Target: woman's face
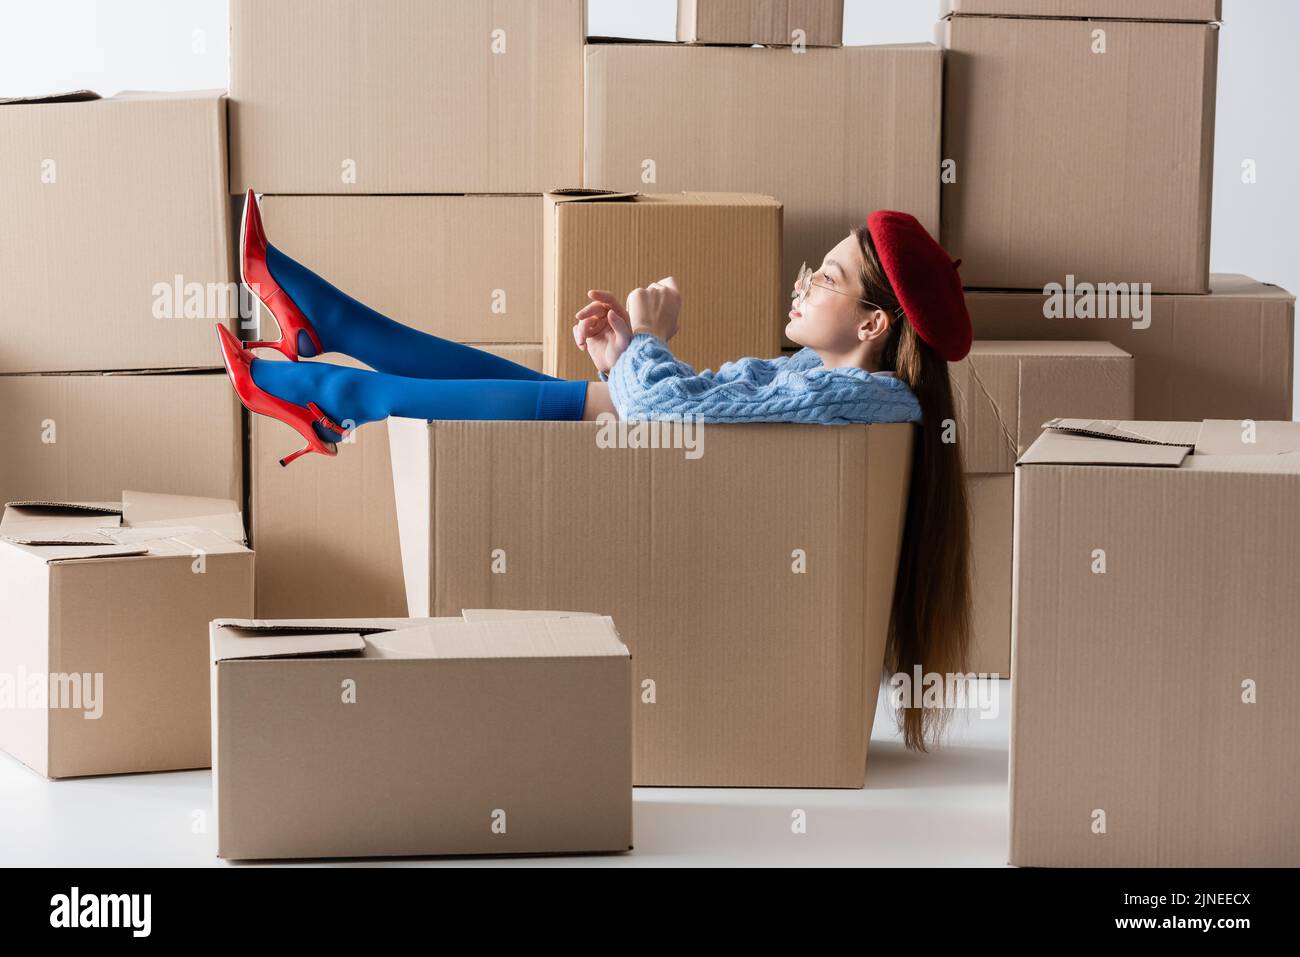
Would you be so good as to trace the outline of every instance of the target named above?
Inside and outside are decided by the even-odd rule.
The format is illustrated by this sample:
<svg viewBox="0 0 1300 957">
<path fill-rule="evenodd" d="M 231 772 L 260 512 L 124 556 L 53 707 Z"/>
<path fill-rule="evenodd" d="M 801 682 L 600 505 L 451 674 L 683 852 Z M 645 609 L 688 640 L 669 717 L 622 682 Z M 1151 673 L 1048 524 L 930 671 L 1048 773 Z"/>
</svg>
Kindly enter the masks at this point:
<svg viewBox="0 0 1300 957">
<path fill-rule="evenodd" d="M 842 355 L 852 352 L 874 337 L 870 328 L 875 309 L 861 302 L 864 292 L 861 281 L 862 253 L 858 240 L 851 234 L 829 251 L 812 278 L 812 284 L 802 304 L 790 310 L 786 333 L 795 343 L 826 353 Z M 797 299 L 797 281 L 791 297 Z"/>
</svg>

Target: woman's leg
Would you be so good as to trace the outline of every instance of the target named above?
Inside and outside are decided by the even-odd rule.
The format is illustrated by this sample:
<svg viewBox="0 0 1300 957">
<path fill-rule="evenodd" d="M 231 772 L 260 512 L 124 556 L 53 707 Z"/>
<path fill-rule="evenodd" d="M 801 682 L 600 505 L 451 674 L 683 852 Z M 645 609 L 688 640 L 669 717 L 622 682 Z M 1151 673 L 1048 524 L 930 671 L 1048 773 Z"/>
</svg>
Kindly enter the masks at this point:
<svg viewBox="0 0 1300 957">
<path fill-rule="evenodd" d="M 323 362 L 289 362 L 253 359 L 250 371 L 255 384 L 270 394 L 303 407 L 314 401 L 333 421 L 350 429 L 391 416 L 420 419 L 491 420 L 529 421 L 534 420 L 580 421 L 583 417 L 587 385 L 585 381 L 501 379 L 441 379 L 413 378 L 342 367 Z M 326 441 L 338 441 L 340 436 L 316 424 L 317 433 Z"/>
<path fill-rule="evenodd" d="M 338 289 L 314 272 L 268 244 L 267 266 L 275 280 L 311 322 L 325 351 L 346 353 L 381 372 L 408 377 L 438 379 L 513 379 L 535 381 L 557 381 L 551 377 L 487 352 L 416 330 L 381 314 Z M 317 353 L 304 332 L 298 344 L 300 356 L 311 357 Z"/>
</svg>

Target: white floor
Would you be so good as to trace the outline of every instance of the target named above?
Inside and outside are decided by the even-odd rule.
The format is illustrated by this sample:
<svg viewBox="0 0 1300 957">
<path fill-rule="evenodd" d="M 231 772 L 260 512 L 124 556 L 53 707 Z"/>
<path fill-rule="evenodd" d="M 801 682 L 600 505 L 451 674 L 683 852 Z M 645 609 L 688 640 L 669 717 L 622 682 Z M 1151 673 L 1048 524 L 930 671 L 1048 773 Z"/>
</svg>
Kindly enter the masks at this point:
<svg viewBox="0 0 1300 957">
<path fill-rule="evenodd" d="M 971 711 L 958 716 L 941 749 L 922 755 L 904 750 L 883 702 L 876 718 L 864 790 L 636 788 L 633 851 L 625 855 L 566 857 L 393 861 L 397 866 L 715 866 L 1006 866 L 1009 682 L 1001 681 L 998 715 L 985 718 Z M 6 755 L 0 756 L 0 866 L 231 866 L 215 858 L 209 771 L 47 781 Z M 807 833 L 792 834 L 791 817 L 795 808 L 806 811 Z"/>
</svg>

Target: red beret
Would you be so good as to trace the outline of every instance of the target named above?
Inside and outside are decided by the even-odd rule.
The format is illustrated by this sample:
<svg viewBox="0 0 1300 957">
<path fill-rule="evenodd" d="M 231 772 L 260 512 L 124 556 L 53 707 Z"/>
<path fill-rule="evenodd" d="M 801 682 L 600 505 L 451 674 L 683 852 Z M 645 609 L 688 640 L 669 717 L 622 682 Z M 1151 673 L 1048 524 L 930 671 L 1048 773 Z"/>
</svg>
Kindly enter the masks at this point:
<svg viewBox="0 0 1300 957">
<path fill-rule="evenodd" d="M 947 361 L 957 361 L 969 354 L 972 338 L 972 325 L 955 263 L 912 214 L 882 209 L 868 216 L 867 227 L 884 271 L 907 318 L 919 336 Z"/>
</svg>

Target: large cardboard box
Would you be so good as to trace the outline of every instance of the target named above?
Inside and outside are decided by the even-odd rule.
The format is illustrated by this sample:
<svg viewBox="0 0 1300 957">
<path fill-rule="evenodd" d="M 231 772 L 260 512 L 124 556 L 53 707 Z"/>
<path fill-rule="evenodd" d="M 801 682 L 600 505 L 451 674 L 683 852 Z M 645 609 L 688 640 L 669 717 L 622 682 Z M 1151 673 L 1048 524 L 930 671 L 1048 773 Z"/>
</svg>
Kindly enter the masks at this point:
<svg viewBox="0 0 1300 957">
<path fill-rule="evenodd" d="M 1188 21 L 1207 22 L 1221 20 L 1221 0 L 943 0 L 943 12 L 976 15 L 1068 18 L 1072 17 Z"/>
<path fill-rule="evenodd" d="M 0 375 L 0 447 L 0 501 L 53 497 L 60 500 L 115 500 L 124 488 L 146 488 L 159 492 L 243 501 L 241 410 L 225 372 L 197 370 L 139 374 Z"/>
<path fill-rule="evenodd" d="M 973 646 L 967 670 L 1006 677 L 1011 674 L 1011 640 L 1013 517 L 1013 472 L 1015 462 L 1039 435 L 1041 424 L 1058 417 L 1130 419 L 1134 405 L 1135 363 L 1129 354 L 1106 342 L 976 341 L 968 358 L 949 366 L 958 408 L 957 441 L 963 456 L 971 521 L 973 625 Z"/>
<path fill-rule="evenodd" d="M 585 0 L 495 0 L 491 4 L 443 0 L 231 0 L 231 187 L 234 192 L 397 194 L 440 193 L 534 193 L 579 180 L 582 158 L 582 47 L 585 35 Z"/>
<path fill-rule="evenodd" d="M 249 416 L 251 519 L 252 543 L 257 552 L 256 618 L 265 618 L 406 616 L 407 609 L 397 525 L 387 428 L 380 422 L 355 430 L 339 446 L 338 457 L 307 456 L 285 469 L 278 460 L 301 443 L 296 431 L 271 417 Z M 478 346 L 539 371 L 542 348 L 538 345 Z M 324 361 L 363 368 L 363 363 L 333 353 Z"/>
<path fill-rule="evenodd" d="M 803 260 L 815 265 L 874 210 L 885 208 L 910 211 L 937 238 L 939 229 L 939 179 L 943 53 L 933 44 L 916 44 L 814 49 L 796 55 L 787 50 L 603 42 L 586 47 L 586 186 L 626 191 L 731 190 L 774 195 L 784 206 L 783 290 L 790 287 Z M 835 102 L 834 115 L 818 115 L 817 103 Z"/>
<path fill-rule="evenodd" d="M 462 342 L 541 342 L 541 198 L 531 196 L 266 196 L 261 209 L 271 243 L 349 295 L 386 316 L 422 331 Z M 263 334 L 276 338 L 273 320 L 265 315 Z"/>
<path fill-rule="evenodd" d="M 121 502 L 87 503 L 54 500 L 9 504 L 0 523 L 0 748 L 49 778 L 208 767 L 210 760 L 207 636 L 210 619 L 251 612 L 253 605 L 253 553 L 244 546 L 243 522 L 235 502 L 127 491 L 119 493 Z"/>
<path fill-rule="evenodd" d="M 594 379 L 597 375 L 589 355 L 577 348 L 572 333 L 575 314 L 590 302 L 587 294 L 592 288 L 609 290 L 620 296 L 670 275 L 675 276 L 683 296 L 680 331 L 670 344 L 676 357 L 702 371 L 745 356 L 771 357 L 779 352 L 785 294 L 780 274 L 782 206 L 773 197 L 738 193 L 607 194 L 583 190 L 565 190 L 546 194 L 543 217 L 543 371 L 565 379 Z"/>
<path fill-rule="evenodd" d="M 388 420 L 408 604 L 412 614 L 448 614 L 461 607 L 579 609 L 613 616 L 634 657 L 635 784 L 658 786 L 861 787 L 877 701 L 910 471 L 913 427 L 905 425 L 826 427 L 775 424 L 653 428 L 663 424 L 433 422 Z"/>
<path fill-rule="evenodd" d="M 1010 862 L 1029 866 L 1300 866 L 1300 823 L 1294 795 L 1300 784 L 1300 714 L 1293 692 L 1300 675 L 1296 622 L 1300 617 L 1300 423 L 1239 421 L 1091 423 L 1067 420 L 1058 425 L 1087 432 L 1048 431 L 1025 453 L 1016 469 L 1017 525 L 1010 779 Z"/>
<path fill-rule="evenodd" d="M 715 44 L 836 47 L 842 45 L 844 0 L 677 0 L 677 40 L 685 42 Z"/>
<path fill-rule="evenodd" d="M 954 15 L 940 24 L 941 43 L 947 48 L 944 105 L 944 175 L 942 245 L 962 262 L 962 278 L 967 287 L 1039 289 L 1072 275 L 1081 281 L 1150 283 L 1156 293 L 1206 293 L 1208 288 L 1218 26 L 1209 22 L 1028 18 Z"/>
<path fill-rule="evenodd" d="M 519 614 L 505 618 L 414 620 L 213 621 L 211 630 L 213 777 L 220 857 L 242 859 L 627 851 L 632 848 L 631 671 L 629 654 L 610 619 L 594 615 L 542 616 Z"/>
<path fill-rule="evenodd" d="M 1155 420 L 1222 418 L 1290 419 L 1292 415 L 1295 297 L 1285 290 L 1238 275 L 1214 275 L 1210 295 L 1152 295 L 1138 319 L 1121 298 L 1122 309 L 1106 308 L 1107 318 L 1046 318 L 1063 314 L 1057 298 L 1038 293 L 966 292 L 966 300 L 978 339 L 1093 339 L 1111 342 L 1135 357 L 1140 371 L 1136 386 L 1134 416 Z"/>
<path fill-rule="evenodd" d="M 3 212 L 4 238 L 0 243 L 0 373 L 220 366 L 212 326 L 238 316 L 239 294 L 230 254 L 226 167 L 226 101 L 219 91 L 169 94 L 126 94 L 109 98 L 0 101 L 0 208 Z"/>
</svg>

